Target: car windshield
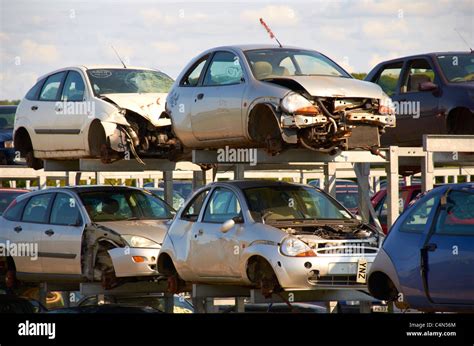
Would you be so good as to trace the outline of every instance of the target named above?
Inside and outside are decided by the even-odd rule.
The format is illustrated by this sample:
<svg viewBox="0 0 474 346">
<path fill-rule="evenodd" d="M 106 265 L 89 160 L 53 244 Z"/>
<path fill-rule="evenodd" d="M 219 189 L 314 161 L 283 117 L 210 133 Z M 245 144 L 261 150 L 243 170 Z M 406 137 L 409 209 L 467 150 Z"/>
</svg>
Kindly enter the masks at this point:
<svg viewBox="0 0 474 346">
<path fill-rule="evenodd" d="M 0 215 L 2 215 L 5 210 L 16 197 L 24 193 L 22 192 L 0 192 Z"/>
<path fill-rule="evenodd" d="M 336 197 L 337 201 L 338 201 L 347 208 L 350 209 L 354 209 L 358 207 L 358 194 L 357 190 L 339 191 L 336 190 Z"/>
<path fill-rule="evenodd" d="M 115 191 L 106 190 L 108 191 L 95 191 L 78 193 L 92 221 L 97 222 L 114 221 L 135 220 L 139 219 L 144 220 L 172 219 L 174 211 L 161 200 L 155 197 L 150 193 L 131 190 Z"/>
<path fill-rule="evenodd" d="M 15 117 L 16 107 L 0 107 L 0 129 L 13 129 L 14 125 L 14 121 Z"/>
<path fill-rule="evenodd" d="M 333 61 L 318 52 L 305 50 L 289 49 L 283 49 L 263 49 L 246 51 L 245 54 L 254 75 L 256 79 L 262 80 L 280 77 L 311 75 L 333 76 L 350 78 L 352 77 Z"/>
<path fill-rule="evenodd" d="M 295 186 L 273 186 L 271 187 L 261 187 L 244 189 L 244 193 L 246 197 L 250 211 L 255 218 L 260 218 L 264 221 L 273 220 L 336 219 L 351 219 L 352 217 L 341 205 L 322 192 L 311 187 Z"/>
<path fill-rule="evenodd" d="M 467 53 L 465 54 L 442 55 L 437 57 L 439 64 L 444 75 L 446 79 L 450 82 L 459 83 L 471 81 L 474 81 L 474 53 Z"/>
<path fill-rule="evenodd" d="M 105 94 L 118 93 L 168 93 L 174 81 L 170 77 L 163 73 L 158 71 L 146 70 L 128 69 L 122 68 L 124 69 L 92 69 L 86 70 L 95 95 L 98 96 Z"/>
</svg>

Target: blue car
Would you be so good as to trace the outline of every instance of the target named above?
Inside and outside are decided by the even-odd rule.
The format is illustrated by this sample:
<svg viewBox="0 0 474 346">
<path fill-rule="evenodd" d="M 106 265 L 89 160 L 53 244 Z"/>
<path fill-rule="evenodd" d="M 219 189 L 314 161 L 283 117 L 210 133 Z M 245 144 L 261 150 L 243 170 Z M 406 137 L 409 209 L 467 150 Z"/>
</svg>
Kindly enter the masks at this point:
<svg viewBox="0 0 474 346">
<path fill-rule="evenodd" d="M 405 306 L 427 312 L 440 311 L 474 312 L 474 184 L 465 183 L 461 184 L 449 184 L 438 187 L 421 196 L 403 212 L 392 227 L 370 270 L 368 281 L 369 292 L 377 299 L 399 301 Z"/>
<path fill-rule="evenodd" d="M 13 128 L 16 110 L 18 106 L 9 106 L 1 105 L 0 108 L 0 165 L 7 165 L 14 164 L 15 155 L 15 151 L 13 145 Z"/>
</svg>

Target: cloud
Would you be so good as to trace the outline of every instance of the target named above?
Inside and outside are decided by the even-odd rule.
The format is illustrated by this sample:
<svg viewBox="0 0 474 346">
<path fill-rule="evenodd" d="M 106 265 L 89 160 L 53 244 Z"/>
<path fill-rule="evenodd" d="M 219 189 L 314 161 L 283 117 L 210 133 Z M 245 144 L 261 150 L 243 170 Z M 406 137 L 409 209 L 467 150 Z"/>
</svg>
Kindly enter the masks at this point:
<svg viewBox="0 0 474 346">
<path fill-rule="evenodd" d="M 241 12 L 240 16 L 241 20 L 254 23 L 258 23 L 259 18 L 263 18 L 270 27 L 275 26 L 289 26 L 297 24 L 299 22 L 299 18 L 295 10 L 288 6 L 281 5 L 277 6 L 273 5 L 270 5 L 259 9 L 251 10 L 248 9 Z"/>
<path fill-rule="evenodd" d="M 30 63 L 34 61 L 39 62 L 50 63 L 59 61 L 60 55 L 58 50 L 56 46 L 51 44 L 41 44 L 28 39 L 21 41 L 21 53 L 20 58 L 24 61 L 30 62 Z"/>
<path fill-rule="evenodd" d="M 151 44 L 151 46 L 157 49 L 158 51 L 166 53 L 175 53 L 179 51 L 180 50 L 180 46 L 172 42 L 168 41 L 156 41 Z"/>
<path fill-rule="evenodd" d="M 390 21 L 379 19 L 375 20 L 371 20 L 365 21 L 361 29 L 368 38 L 379 39 L 391 37 L 400 37 L 408 33 L 409 29 L 408 25 L 406 21 L 402 19 L 390 20 Z"/>
</svg>

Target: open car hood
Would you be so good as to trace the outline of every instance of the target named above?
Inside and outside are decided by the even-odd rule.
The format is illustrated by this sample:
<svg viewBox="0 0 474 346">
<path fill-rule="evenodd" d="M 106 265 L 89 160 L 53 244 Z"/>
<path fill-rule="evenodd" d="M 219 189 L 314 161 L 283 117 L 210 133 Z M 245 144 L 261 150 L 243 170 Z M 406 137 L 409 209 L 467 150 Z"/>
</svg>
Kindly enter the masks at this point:
<svg viewBox="0 0 474 346">
<path fill-rule="evenodd" d="M 168 224 L 169 220 L 131 220 L 127 221 L 116 221 L 96 222 L 96 224 L 106 227 L 122 235 L 134 235 L 144 237 L 156 242 L 162 244 L 164 238 L 168 228 Z"/>
<path fill-rule="evenodd" d="M 167 93 L 146 93 L 142 94 L 136 93 L 117 93 L 115 94 L 101 94 L 103 96 L 111 101 L 121 108 L 125 108 L 142 116 L 151 122 L 154 126 L 164 126 L 171 125 L 170 119 L 159 118 L 165 110 L 165 105 Z"/>
<path fill-rule="evenodd" d="M 285 81 L 291 80 L 297 83 L 307 91 L 311 96 L 318 97 L 358 98 L 368 98 L 381 99 L 383 96 L 383 92 L 379 85 L 374 83 L 351 78 L 336 77 L 328 76 L 286 76 L 265 80 L 268 82 L 281 85 L 285 85 Z"/>
</svg>

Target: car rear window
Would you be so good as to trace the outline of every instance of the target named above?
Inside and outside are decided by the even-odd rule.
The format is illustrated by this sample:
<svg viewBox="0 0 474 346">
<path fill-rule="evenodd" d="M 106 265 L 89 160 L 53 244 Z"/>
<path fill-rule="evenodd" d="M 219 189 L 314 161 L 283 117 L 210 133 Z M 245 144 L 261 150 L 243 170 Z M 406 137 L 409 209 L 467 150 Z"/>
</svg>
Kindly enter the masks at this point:
<svg viewBox="0 0 474 346">
<path fill-rule="evenodd" d="M 3 213 L 13 200 L 18 196 L 22 194 L 21 192 L 0 192 L 0 215 L 4 214 Z"/>
<path fill-rule="evenodd" d="M 22 213 L 27 201 L 28 201 L 28 197 L 18 202 L 14 201 L 5 211 L 3 215 L 4 218 L 11 221 L 20 221 L 21 219 Z"/>
</svg>

